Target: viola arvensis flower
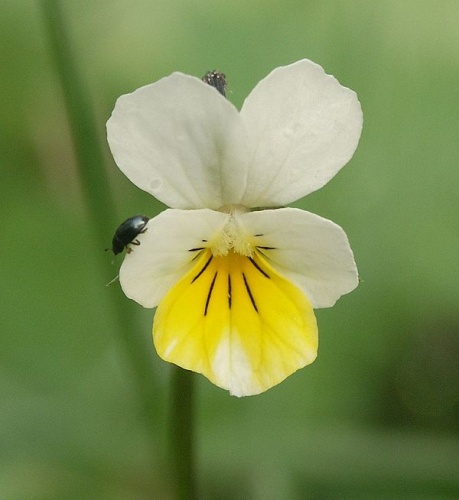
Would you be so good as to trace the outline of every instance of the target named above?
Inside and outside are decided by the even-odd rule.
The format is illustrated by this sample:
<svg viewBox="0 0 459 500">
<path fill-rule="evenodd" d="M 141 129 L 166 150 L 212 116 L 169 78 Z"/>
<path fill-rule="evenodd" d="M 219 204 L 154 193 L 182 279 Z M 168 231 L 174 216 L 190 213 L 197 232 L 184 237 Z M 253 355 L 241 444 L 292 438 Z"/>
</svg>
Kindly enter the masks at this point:
<svg viewBox="0 0 459 500">
<path fill-rule="evenodd" d="M 317 215 L 296 208 L 280 208 L 322 187 L 348 162 L 357 147 L 362 127 L 362 113 L 356 94 L 309 60 L 302 60 L 291 65 L 275 69 L 255 87 L 239 111 L 215 89 L 194 77 L 176 73 L 119 98 L 107 124 L 109 144 L 117 165 L 133 183 L 170 207 L 148 222 L 146 231 L 138 236 L 139 245 L 126 255 L 120 270 L 120 283 L 126 295 L 148 309 L 157 306 L 153 328 L 154 345 L 163 359 L 204 375 L 212 382 L 238 396 L 253 395 L 266 390 L 316 359 L 318 343 L 317 327 L 313 308 L 331 307 L 340 296 L 353 290 L 358 284 L 357 270 L 347 237 L 338 225 Z"/>
</svg>

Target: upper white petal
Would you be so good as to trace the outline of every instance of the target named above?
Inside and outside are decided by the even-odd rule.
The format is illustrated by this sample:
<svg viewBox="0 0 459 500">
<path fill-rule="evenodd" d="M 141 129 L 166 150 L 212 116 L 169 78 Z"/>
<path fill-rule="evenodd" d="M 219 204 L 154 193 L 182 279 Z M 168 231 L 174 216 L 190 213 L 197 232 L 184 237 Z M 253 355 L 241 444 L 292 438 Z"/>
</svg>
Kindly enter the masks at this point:
<svg viewBox="0 0 459 500">
<path fill-rule="evenodd" d="M 240 218 L 241 223 L 247 231 L 254 235 L 261 235 L 256 238 L 256 244 L 262 247 L 270 247 L 274 249 L 261 250 L 273 267 L 303 290 L 314 308 L 331 307 L 340 296 L 353 290 L 358 284 L 358 274 L 352 251 L 346 235 L 341 227 L 331 221 L 306 211 L 292 208 L 284 208 L 276 210 L 266 210 L 244 214 Z"/>
<path fill-rule="evenodd" d="M 357 146 L 362 128 L 362 111 L 356 95 L 353 91 L 340 85 L 334 77 L 326 74 L 320 66 L 308 60 L 302 60 L 288 66 L 277 68 L 258 84 L 244 102 L 241 112 L 249 137 L 252 154 L 246 190 L 241 203 L 247 206 L 279 206 L 287 204 L 320 188 L 334 176 L 351 158 Z"/>
<path fill-rule="evenodd" d="M 145 307 L 150 308 L 157 306 L 167 292 L 193 265 L 197 253 L 194 249 L 208 246 L 208 242 L 221 230 L 228 218 L 227 214 L 206 209 L 189 211 L 185 210 L 168 209 L 149 221 L 146 227 L 146 231 L 137 237 L 141 245 L 132 246 L 132 251 L 126 255 L 120 270 L 119 276 L 122 289 L 127 296 Z"/>
<path fill-rule="evenodd" d="M 169 206 L 176 208 L 217 208 L 230 203 L 239 203 L 245 188 L 248 152 L 246 133 L 237 109 L 215 89 L 196 78 L 179 73 L 174 74 L 119 98 L 107 125 L 108 142 L 117 165 L 133 183 Z"/>
</svg>

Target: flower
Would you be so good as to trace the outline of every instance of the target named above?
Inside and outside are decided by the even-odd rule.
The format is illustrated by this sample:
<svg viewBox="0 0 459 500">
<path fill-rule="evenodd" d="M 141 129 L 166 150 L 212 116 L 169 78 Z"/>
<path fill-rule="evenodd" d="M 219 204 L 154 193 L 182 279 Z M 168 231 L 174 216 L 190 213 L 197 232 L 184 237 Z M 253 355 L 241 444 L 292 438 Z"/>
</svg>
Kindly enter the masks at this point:
<svg viewBox="0 0 459 500">
<path fill-rule="evenodd" d="M 215 89 L 194 77 L 176 73 L 119 98 L 107 124 L 108 142 L 117 165 L 133 183 L 170 207 L 149 221 L 134 250 L 126 255 L 120 270 L 120 283 L 127 296 L 147 308 L 157 307 L 153 327 L 154 344 L 159 355 L 165 360 L 204 375 L 212 382 L 238 396 L 258 394 L 279 383 L 297 370 L 313 362 L 317 355 L 318 335 L 313 308 L 332 306 L 340 296 L 353 290 L 358 284 L 357 270 L 347 237 L 338 225 L 317 215 L 295 208 L 280 208 L 322 187 L 350 160 L 358 144 L 362 126 L 362 113 L 356 94 L 308 59 L 275 69 L 254 88 L 239 111 Z"/>
</svg>

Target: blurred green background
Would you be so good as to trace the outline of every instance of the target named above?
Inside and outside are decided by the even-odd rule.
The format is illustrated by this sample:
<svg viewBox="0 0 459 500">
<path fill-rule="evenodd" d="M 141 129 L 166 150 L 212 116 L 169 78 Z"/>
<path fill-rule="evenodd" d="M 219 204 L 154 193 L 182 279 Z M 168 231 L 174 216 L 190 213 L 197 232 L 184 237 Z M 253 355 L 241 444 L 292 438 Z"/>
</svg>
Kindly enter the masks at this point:
<svg viewBox="0 0 459 500">
<path fill-rule="evenodd" d="M 237 400 L 196 375 L 199 486 L 202 499 L 459 499 L 459 97 L 459 1 L 371 0 L 312 1 L 296 0 L 213 1 L 199 0 L 71 0 L 61 2 L 76 55 L 76 63 L 94 106 L 116 210 L 101 236 L 108 246 L 117 223 L 135 213 L 155 214 L 162 208 L 151 197 L 135 188 L 115 167 L 106 146 L 104 125 L 118 96 L 177 70 L 198 76 L 218 67 L 229 77 L 229 98 L 239 107 L 253 86 L 272 69 L 305 57 L 314 60 L 358 94 L 364 110 L 364 132 L 355 157 L 330 184 L 295 205 L 334 220 L 347 231 L 363 279 L 358 289 L 329 310 L 319 310 L 320 352 L 316 362 L 260 396 Z M 125 300 L 132 336 L 145 346 L 155 377 L 151 387 L 154 426 L 151 434 L 123 343 L 112 303 L 121 296 L 118 285 L 105 286 L 116 274 L 122 259 L 106 254 L 93 234 L 80 183 L 62 91 L 52 58 L 41 3 L 30 0 L 2 0 L 0 7 L 0 130 L 1 248 L 0 272 L 1 316 L 0 383 L 0 496 L 1 500 L 168 498 L 165 472 L 169 367 L 155 355 L 150 338 L 152 312 Z"/>
</svg>

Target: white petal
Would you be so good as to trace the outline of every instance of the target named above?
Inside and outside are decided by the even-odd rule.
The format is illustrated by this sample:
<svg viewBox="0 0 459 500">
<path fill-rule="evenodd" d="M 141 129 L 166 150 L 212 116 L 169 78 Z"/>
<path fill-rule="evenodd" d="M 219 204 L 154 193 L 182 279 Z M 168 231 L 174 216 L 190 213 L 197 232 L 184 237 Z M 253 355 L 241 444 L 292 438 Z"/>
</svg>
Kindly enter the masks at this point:
<svg viewBox="0 0 459 500">
<path fill-rule="evenodd" d="M 126 255 L 119 274 L 121 286 L 126 295 L 148 309 L 156 306 L 167 292 L 193 265 L 200 248 L 207 248 L 207 243 L 226 222 L 229 215 L 206 209 L 191 211 L 172 209 L 163 212 L 148 222 L 146 231 L 137 237 L 140 245 L 132 247 L 132 251 Z"/>
<path fill-rule="evenodd" d="M 294 208 L 275 209 L 244 214 L 240 219 L 246 230 L 255 236 L 254 243 L 275 269 L 296 284 L 307 296 L 314 308 L 331 307 L 340 296 L 353 290 L 358 284 L 358 274 L 352 251 L 345 233 L 338 225 L 315 214 Z"/>
<path fill-rule="evenodd" d="M 278 206 L 287 204 L 320 188 L 334 176 L 351 158 L 357 146 L 362 127 L 362 112 L 356 94 L 343 86 L 332 76 L 326 75 L 321 67 L 308 60 L 303 60 L 289 66 L 277 68 L 258 84 L 245 101 L 240 114 L 246 126 L 254 155 L 250 166 L 247 187 L 242 203 L 247 206 Z"/>
<path fill-rule="evenodd" d="M 247 144 L 246 133 L 238 112 L 234 106 L 213 88 L 196 78 L 179 73 L 174 74 L 119 98 L 107 126 L 108 141 L 117 165 L 134 184 L 148 192 L 167 205 L 176 208 L 217 208 L 230 203 L 238 203 L 245 188 L 247 163 Z"/>
</svg>

